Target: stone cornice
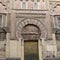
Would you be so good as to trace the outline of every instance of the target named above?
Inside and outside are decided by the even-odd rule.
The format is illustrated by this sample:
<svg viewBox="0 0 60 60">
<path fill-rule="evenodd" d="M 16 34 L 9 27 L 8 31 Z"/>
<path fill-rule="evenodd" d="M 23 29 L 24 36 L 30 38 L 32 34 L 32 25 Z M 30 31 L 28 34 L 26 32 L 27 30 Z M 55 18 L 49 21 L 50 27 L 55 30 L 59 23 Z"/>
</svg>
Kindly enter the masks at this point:
<svg viewBox="0 0 60 60">
<path fill-rule="evenodd" d="M 48 10 L 40 10 L 28 9 L 14 9 L 10 11 L 12 12 L 10 13 L 14 12 L 12 13 L 31 13 L 42 14 L 46 14 Z"/>
</svg>

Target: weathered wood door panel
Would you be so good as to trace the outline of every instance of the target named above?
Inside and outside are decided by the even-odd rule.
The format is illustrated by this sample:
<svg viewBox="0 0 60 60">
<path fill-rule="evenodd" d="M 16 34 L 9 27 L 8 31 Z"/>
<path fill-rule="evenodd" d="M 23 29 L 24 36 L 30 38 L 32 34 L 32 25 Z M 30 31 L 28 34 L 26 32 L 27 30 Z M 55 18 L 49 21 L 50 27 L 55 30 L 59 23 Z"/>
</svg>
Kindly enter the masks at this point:
<svg viewBox="0 0 60 60">
<path fill-rule="evenodd" d="M 29 40 L 25 41 L 24 42 L 24 60 L 39 60 L 38 57 L 39 59 L 38 54 L 38 41 L 31 40 L 27 41 Z"/>
</svg>

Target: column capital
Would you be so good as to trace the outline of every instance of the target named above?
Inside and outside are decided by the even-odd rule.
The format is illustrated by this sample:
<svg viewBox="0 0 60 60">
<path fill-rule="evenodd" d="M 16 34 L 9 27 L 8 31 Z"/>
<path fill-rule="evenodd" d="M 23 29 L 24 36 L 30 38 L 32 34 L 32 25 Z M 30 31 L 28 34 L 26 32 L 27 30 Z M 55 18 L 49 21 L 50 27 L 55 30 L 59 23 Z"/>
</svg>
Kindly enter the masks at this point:
<svg viewBox="0 0 60 60">
<path fill-rule="evenodd" d="M 45 40 L 45 38 L 41 38 L 40 40 Z"/>
<path fill-rule="evenodd" d="M 23 39 L 19 38 L 19 42 L 20 41 Z"/>
<path fill-rule="evenodd" d="M 6 39 L 10 39 L 10 33 L 7 33 L 6 35 Z"/>
</svg>

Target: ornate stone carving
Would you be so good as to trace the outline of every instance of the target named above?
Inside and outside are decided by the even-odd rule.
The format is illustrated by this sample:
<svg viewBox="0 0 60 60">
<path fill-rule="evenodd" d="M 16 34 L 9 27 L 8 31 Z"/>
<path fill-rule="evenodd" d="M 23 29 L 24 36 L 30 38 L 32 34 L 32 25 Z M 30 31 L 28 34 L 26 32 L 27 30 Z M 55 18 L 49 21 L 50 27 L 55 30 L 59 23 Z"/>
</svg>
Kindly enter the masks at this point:
<svg viewBox="0 0 60 60">
<path fill-rule="evenodd" d="M 17 26 L 16 29 L 16 37 L 19 38 L 17 39 L 22 38 L 21 32 L 22 34 L 22 29 L 25 25 L 32 24 L 38 26 L 41 31 L 41 35 L 40 38 L 46 38 L 47 36 L 47 30 L 45 26 L 40 20 L 30 19 L 25 19 L 21 21 L 20 21 Z"/>
</svg>

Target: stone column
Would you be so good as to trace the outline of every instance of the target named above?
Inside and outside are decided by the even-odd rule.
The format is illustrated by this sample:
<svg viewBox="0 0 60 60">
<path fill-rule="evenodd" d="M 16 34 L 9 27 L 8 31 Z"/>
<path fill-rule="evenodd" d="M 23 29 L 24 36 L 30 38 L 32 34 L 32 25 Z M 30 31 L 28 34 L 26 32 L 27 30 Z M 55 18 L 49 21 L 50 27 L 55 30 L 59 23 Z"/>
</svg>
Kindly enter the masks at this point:
<svg viewBox="0 0 60 60">
<path fill-rule="evenodd" d="M 45 46 L 45 43 L 44 38 L 40 38 L 42 39 L 42 45 Z"/>
<path fill-rule="evenodd" d="M 6 57 L 9 57 L 10 53 L 10 40 L 9 42 L 10 38 L 10 33 L 7 33 L 6 36 Z"/>
<path fill-rule="evenodd" d="M 10 16 L 11 22 L 11 39 L 15 39 L 15 17 L 16 19 L 15 13 L 11 12 L 11 18 Z"/>
<path fill-rule="evenodd" d="M 56 27 L 55 22 L 55 17 L 53 15 L 52 19 L 54 19 L 52 21 L 54 22 L 52 23 L 54 28 Z"/>
<path fill-rule="evenodd" d="M 54 45 L 53 49 L 55 50 L 52 51 L 55 51 L 54 55 L 57 56 L 57 49 L 56 38 L 55 33 L 52 34 L 53 41 L 53 45 Z"/>
<path fill-rule="evenodd" d="M 43 60 L 42 57 L 42 47 L 41 42 L 42 41 L 38 40 L 38 44 L 39 50 L 39 60 Z"/>
<path fill-rule="evenodd" d="M 9 5 L 11 6 L 9 6 L 11 10 L 13 7 L 13 1 L 15 0 L 10 0 L 10 4 Z"/>
<path fill-rule="evenodd" d="M 42 53 L 43 59 L 46 55 L 45 54 L 46 51 L 46 47 L 44 39 L 45 40 L 44 38 L 40 38 L 42 39 L 42 49 L 43 55 Z"/>
<path fill-rule="evenodd" d="M 4 21 L 4 14 L 2 17 L 2 22 L 1 26 L 3 27 Z"/>
<path fill-rule="evenodd" d="M 21 60 L 24 60 L 24 40 L 20 40 L 22 41 L 21 44 Z"/>
<path fill-rule="evenodd" d="M 5 26 L 6 28 L 7 24 L 7 15 L 9 14 L 6 14 Z"/>
<path fill-rule="evenodd" d="M 21 38 L 19 38 L 18 44 L 17 49 L 18 47 L 18 58 L 22 59 L 21 58 L 21 50 L 22 52 L 21 47 Z"/>
</svg>

